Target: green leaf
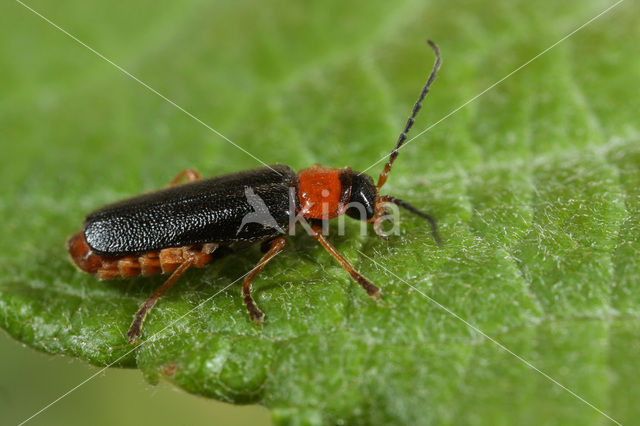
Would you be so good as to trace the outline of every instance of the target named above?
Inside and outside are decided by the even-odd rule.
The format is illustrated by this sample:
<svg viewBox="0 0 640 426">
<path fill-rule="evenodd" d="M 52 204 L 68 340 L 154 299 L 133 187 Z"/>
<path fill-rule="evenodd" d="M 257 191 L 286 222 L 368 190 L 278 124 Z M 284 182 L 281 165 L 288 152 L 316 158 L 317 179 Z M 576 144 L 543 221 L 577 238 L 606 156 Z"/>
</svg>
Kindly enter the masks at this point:
<svg viewBox="0 0 640 426">
<path fill-rule="evenodd" d="M 637 360 L 640 355 L 640 151 L 637 116 L 640 109 L 637 3 L 625 1 L 402 149 L 386 189 L 438 217 L 445 245 L 436 246 L 424 221 L 403 214 L 400 235 L 383 242 L 371 233 L 362 237 L 359 223 L 348 222 L 345 237 L 332 226 L 330 241 L 383 291 L 381 301 L 370 299 L 319 245 L 303 234 L 291 239 L 289 249 L 271 262 L 255 281 L 255 299 L 267 316 L 263 327 L 250 322 L 236 281 L 261 257 L 257 248 L 238 253 L 200 270 L 189 271 L 148 316 L 143 337 L 156 336 L 132 352 L 124 336 L 137 306 L 163 281 L 162 277 L 101 282 L 74 269 L 64 250 L 65 239 L 82 225 L 83 215 L 107 202 L 163 186 L 181 169 L 194 167 L 209 176 L 258 166 L 252 159 L 16 3 L 0 6 L 0 56 L 2 152 L 0 214 L 0 325 L 19 340 L 41 351 L 77 356 L 94 364 L 139 368 L 150 382 L 166 379 L 189 392 L 235 403 L 259 403 L 271 408 L 276 423 L 307 424 L 332 423 L 602 424 L 607 418 L 512 355 L 516 354 L 620 423 L 640 416 Z M 445 63 L 416 123 L 414 136 L 612 4 L 600 1 L 533 2 L 449 2 L 321 1 L 296 4 L 286 1 L 206 3 L 195 0 L 185 3 L 139 1 L 118 9 L 110 4 L 30 3 L 33 7 L 267 163 L 286 163 L 299 170 L 314 163 L 363 170 L 389 152 L 434 59 L 424 41 L 427 36 L 440 44 Z"/>
</svg>

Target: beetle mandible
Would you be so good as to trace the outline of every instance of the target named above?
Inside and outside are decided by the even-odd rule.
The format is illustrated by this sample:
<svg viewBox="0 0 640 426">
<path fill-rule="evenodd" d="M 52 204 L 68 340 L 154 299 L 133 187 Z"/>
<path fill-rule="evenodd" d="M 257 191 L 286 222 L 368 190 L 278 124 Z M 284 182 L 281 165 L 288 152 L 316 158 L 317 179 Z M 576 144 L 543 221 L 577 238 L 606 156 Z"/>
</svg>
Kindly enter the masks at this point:
<svg viewBox="0 0 640 426">
<path fill-rule="evenodd" d="M 167 274 L 172 274 L 139 308 L 128 331 L 129 342 L 133 343 L 140 336 L 144 319 L 160 297 L 173 286 L 180 276 L 191 266 L 202 267 L 210 263 L 223 248 L 240 248 L 261 241 L 265 253 L 258 263 L 243 279 L 243 298 L 251 320 L 262 323 L 264 316 L 251 296 L 252 282 L 268 261 L 287 246 L 282 230 L 289 228 L 291 215 L 298 215 L 311 222 L 310 233 L 371 296 L 378 299 L 380 289 L 357 271 L 326 239 L 319 221 L 345 215 L 372 223 L 376 234 L 386 239 L 380 225 L 387 216 L 385 204 L 393 203 L 429 221 L 435 241 L 440 243 L 435 219 L 400 199 L 380 193 L 401 147 L 404 143 L 441 64 L 439 49 L 432 41 L 428 41 L 436 56 L 433 68 L 376 184 L 370 176 L 345 168 L 329 168 L 316 165 L 296 173 L 289 166 L 277 165 L 204 179 L 194 170 L 186 170 L 177 175 L 166 189 L 141 195 L 102 207 L 87 216 L 82 229 L 68 239 L 67 249 L 75 265 L 81 270 L 104 279 Z M 244 217 L 255 213 L 255 206 L 249 198 L 258 197 L 267 209 L 273 223 L 269 226 L 254 222 L 245 223 Z M 189 183 L 180 184 L 185 177 Z"/>
</svg>

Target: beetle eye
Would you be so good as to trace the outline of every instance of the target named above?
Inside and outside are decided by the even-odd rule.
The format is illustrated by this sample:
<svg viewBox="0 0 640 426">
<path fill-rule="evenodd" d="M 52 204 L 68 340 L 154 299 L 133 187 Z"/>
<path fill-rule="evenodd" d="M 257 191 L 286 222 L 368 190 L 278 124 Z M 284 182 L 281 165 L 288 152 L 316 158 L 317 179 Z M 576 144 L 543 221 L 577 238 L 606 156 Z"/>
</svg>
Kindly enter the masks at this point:
<svg viewBox="0 0 640 426">
<path fill-rule="evenodd" d="M 371 219 L 375 213 L 375 203 L 377 196 L 376 189 L 373 180 L 370 176 L 354 172 L 352 179 L 350 198 L 345 214 L 352 218 L 365 221 Z"/>
</svg>

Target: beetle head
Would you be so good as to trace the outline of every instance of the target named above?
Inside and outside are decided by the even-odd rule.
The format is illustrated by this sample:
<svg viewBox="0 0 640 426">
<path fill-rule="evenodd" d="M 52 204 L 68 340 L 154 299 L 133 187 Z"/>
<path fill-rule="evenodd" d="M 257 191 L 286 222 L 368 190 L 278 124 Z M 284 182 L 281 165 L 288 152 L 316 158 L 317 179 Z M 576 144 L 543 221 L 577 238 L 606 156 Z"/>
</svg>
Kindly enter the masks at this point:
<svg viewBox="0 0 640 426">
<path fill-rule="evenodd" d="M 375 214 L 375 207 L 377 199 L 377 191 L 372 177 L 353 171 L 351 179 L 350 197 L 348 207 L 345 214 L 352 218 L 367 221 L 371 220 Z"/>
</svg>

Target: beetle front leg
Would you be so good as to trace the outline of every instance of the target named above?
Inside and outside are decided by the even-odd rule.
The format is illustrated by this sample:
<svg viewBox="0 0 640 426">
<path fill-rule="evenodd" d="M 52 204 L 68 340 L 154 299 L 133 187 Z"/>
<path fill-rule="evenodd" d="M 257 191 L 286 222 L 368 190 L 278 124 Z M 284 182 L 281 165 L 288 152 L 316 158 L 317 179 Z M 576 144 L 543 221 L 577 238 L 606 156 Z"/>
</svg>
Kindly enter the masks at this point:
<svg viewBox="0 0 640 426">
<path fill-rule="evenodd" d="M 356 282 L 362 286 L 365 291 L 367 291 L 368 295 L 376 299 L 380 298 L 380 289 L 376 286 L 368 279 L 358 272 L 326 239 L 322 233 L 322 226 L 314 225 L 312 227 L 313 232 L 311 236 L 319 242 L 342 266 L 351 276 Z"/>
<path fill-rule="evenodd" d="M 284 249 L 286 245 L 286 241 L 284 237 L 278 237 L 271 242 L 269 250 L 267 252 L 245 278 L 243 285 L 243 292 L 244 302 L 249 313 L 250 319 L 255 321 L 259 324 L 263 323 L 264 314 L 257 306 L 251 295 L 251 287 L 252 282 L 258 274 L 271 259 L 278 253 Z"/>
<path fill-rule="evenodd" d="M 185 169 L 179 173 L 170 181 L 169 186 L 174 186 L 180 183 L 181 180 L 186 178 L 187 182 L 191 182 L 196 181 L 201 179 L 201 175 L 194 169 Z"/>
</svg>

